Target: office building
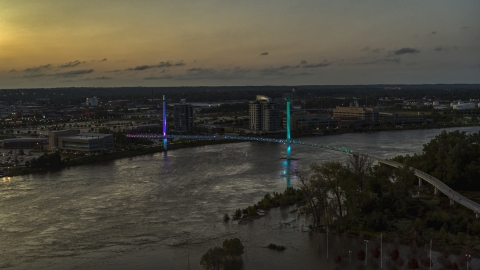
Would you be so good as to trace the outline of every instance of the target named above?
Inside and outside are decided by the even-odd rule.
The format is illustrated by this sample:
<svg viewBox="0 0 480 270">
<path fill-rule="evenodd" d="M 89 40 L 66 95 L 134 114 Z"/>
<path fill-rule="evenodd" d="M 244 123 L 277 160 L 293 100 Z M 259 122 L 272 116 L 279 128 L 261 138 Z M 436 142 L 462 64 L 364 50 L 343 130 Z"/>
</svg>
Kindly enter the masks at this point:
<svg viewBox="0 0 480 270">
<path fill-rule="evenodd" d="M 343 107 L 337 106 L 333 111 L 333 118 L 337 119 L 346 120 L 360 120 L 364 121 L 368 123 L 379 123 L 379 108 L 357 107 Z"/>
<path fill-rule="evenodd" d="M 193 129 L 194 125 L 194 110 L 192 105 L 188 103 L 186 103 L 185 99 L 183 99 L 178 103 L 173 106 L 174 108 L 173 112 L 174 116 L 174 131 L 181 132 L 185 132 L 190 130 Z"/>
</svg>

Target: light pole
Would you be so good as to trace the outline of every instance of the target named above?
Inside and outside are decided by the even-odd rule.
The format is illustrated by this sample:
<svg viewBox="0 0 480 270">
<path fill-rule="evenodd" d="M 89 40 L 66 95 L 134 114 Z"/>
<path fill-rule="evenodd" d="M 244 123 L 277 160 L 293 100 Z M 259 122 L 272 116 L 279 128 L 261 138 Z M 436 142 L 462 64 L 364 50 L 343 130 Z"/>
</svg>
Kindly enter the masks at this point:
<svg viewBox="0 0 480 270">
<path fill-rule="evenodd" d="M 328 239 L 329 231 L 328 224 L 326 229 L 327 239 L 327 261 L 329 257 L 328 246 Z"/>
<path fill-rule="evenodd" d="M 429 261 L 430 259 L 429 265 L 429 269 L 431 270 L 432 264 L 432 257 L 431 253 L 432 243 L 432 239 L 430 242 Z"/>
<path fill-rule="evenodd" d="M 366 244 L 365 257 L 365 266 L 367 266 L 368 256 L 368 242 L 369 242 L 368 240 L 364 240 Z"/>
<path fill-rule="evenodd" d="M 382 232 L 380 235 L 381 246 L 381 250 L 380 250 L 381 252 L 380 257 L 381 265 L 381 269 L 383 269 L 383 258 L 382 254 L 383 250 L 382 245 Z"/>
<path fill-rule="evenodd" d="M 470 261 L 471 255 L 470 254 L 466 254 L 465 256 L 466 258 L 467 266 L 467 270 L 469 269 L 468 265 L 469 259 Z"/>
</svg>

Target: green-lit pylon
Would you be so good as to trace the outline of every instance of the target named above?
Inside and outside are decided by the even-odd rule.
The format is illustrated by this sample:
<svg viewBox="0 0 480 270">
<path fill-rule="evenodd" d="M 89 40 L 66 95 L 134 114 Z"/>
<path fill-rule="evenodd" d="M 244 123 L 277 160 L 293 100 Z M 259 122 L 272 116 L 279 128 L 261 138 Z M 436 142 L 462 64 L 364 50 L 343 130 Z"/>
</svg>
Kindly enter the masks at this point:
<svg viewBox="0 0 480 270">
<path fill-rule="evenodd" d="M 290 100 L 291 94 L 286 94 L 286 111 L 287 115 L 286 126 L 286 135 L 287 143 L 286 156 L 287 160 L 290 160 L 291 152 L 291 143 L 290 124 L 291 119 L 290 112 Z"/>
</svg>

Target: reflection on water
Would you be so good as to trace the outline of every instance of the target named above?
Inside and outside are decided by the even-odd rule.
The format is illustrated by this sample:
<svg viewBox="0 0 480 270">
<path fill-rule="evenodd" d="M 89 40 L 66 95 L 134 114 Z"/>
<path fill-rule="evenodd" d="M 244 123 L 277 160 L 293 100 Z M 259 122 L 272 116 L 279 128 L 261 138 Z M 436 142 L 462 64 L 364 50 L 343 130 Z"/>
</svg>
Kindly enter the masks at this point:
<svg viewBox="0 0 480 270">
<path fill-rule="evenodd" d="M 157 268 L 160 262 L 168 269 L 185 269 L 190 258 L 191 269 L 200 269 L 199 263 L 202 254 L 211 247 L 221 244 L 225 238 L 240 236 L 247 247 L 244 262 L 244 269 L 313 269 L 321 265 L 333 267 L 333 262 L 324 262 L 323 235 L 301 232 L 308 222 L 308 216 L 300 216 L 292 209 L 274 209 L 270 215 L 244 226 L 222 222 L 223 215 L 256 203 L 265 193 L 274 191 L 281 192 L 288 186 L 297 187 L 297 179 L 292 175 L 295 170 L 307 170 L 310 163 L 345 159 L 345 154 L 297 145 L 292 146 L 292 161 L 285 160 L 285 145 L 281 144 L 258 142 L 242 142 L 238 143 L 177 150 L 93 165 L 73 167 L 59 172 L 2 179 L 0 183 L 0 257 L 0 266 L 16 269 L 63 269 L 67 268 L 88 269 L 122 269 Z M 386 158 L 401 154 L 420 152 L 423 144 L 441 131 L 437 130 L 418 130 L 305 138 L 305 141 L 349 148 Z M 287 246 L 287 250 L 281 254 L 264 248 L 271 242 Z M 463 130 L 478 131 L 478 127 Z M 281 224 L 293 221 L 290 225 Z"/>
</svg>

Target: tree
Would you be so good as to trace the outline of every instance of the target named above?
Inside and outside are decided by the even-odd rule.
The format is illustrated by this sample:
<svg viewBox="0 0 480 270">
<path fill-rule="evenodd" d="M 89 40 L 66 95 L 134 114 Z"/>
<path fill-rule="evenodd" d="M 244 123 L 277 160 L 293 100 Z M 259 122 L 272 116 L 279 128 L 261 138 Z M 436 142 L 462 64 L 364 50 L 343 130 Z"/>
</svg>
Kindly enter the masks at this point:
<svg viewBox="0 0 480 270">
<path fill-rule="evenodd" d="M 398 249 L 394 249 L 390 254 L 390 259 L 393 261 L 397 261 L 399 257 L 399 253 Z"/>
<path fill-rule="evenodd" d="M 366 257 L 366 255 L 365 251 L 361 250 L 357 252 L 356 256 L 359 261 L 364 261 Z"/>
<path fill-rule="evenodd" d="M 231 239 L 227 239 L 224 241 L 222 246 L 224 250 L 227 257 L 231 259 L 235 259 L 240 257 L 243 255 L 244 251 L 244 247 L 241 241 L 237 238 L 233 238 Z"/>
<path fill-rule="evenodd" d="M 300 172 L 295 172 L 299 180 L 300 189 L 302 192 L 307 203 L 307 205 L 313 216 L 313 227 L 317 227 L 320 223 L 322 210 L 326 209 L 326 188 L 322 182 L 317 180 L 313 177 L 304 174 Z"/>
<path fill-rule="evenodd" d="M 313 172 L 313 176 L 317 182 L 322 182 L 328 192 L 330 192 L 334 197 L 338 216 L 343 217 L 343 211 L 342 207 L 345 197 L 345 191 L 348 185 L 348 179 L 347 175 L 348 173 L 344 166 L 339 162 L 326 162 L 321 165 L 313 164 L 310 167 Z"/>
<path fill-rule="evenodd" d="M 411 269 L 418 269 L 419 267 L 418 259 L 417 261 L 415 258 L 411 258 L 408 263 L 408 268 Z"/>
<path fill-rule="evenodd" d="M 210 249 L 202 256 L 200 263 L 204 269 L 207 269 L 220 270 L 222 265 L 225 263 L 226 258 L 224 249 L 219 247 L 214 247 L 216 248 Z"/>
</svg>

